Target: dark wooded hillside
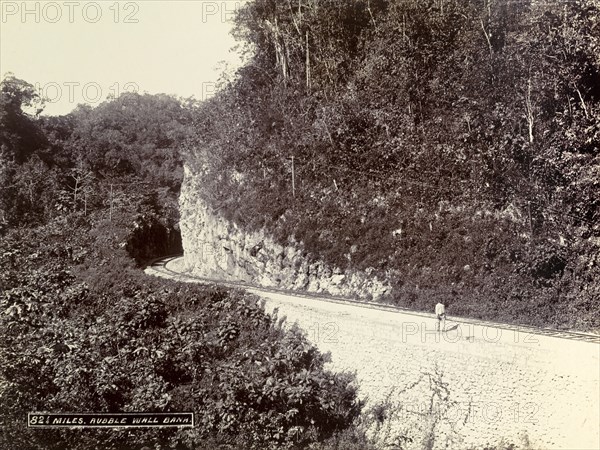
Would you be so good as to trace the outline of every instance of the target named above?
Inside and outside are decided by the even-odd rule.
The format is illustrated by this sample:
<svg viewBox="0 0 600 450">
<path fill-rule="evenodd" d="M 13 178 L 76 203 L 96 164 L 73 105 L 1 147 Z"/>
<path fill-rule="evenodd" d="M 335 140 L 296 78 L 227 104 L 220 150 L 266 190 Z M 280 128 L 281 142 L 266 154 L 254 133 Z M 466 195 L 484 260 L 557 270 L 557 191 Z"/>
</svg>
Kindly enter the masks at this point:
<svg viewBox="0 0 600 450">
<path fill-rule="evenodd" d="M 186 161 L 204 180 L 203 198 L 233 221 L 252 230 L 265 227 L 284 242 L 293 234 L 311 254 L 341 268 L 372 269 L 395 284 L 395 294 L 388 300 L 407 307 L 429 309 L 440 299 L 450 303 L 454 314 L 551 326 L 597 329 L 600 321 L 592 311 L 600 295 L 600 158 L 600 46 L 599 5 L 596 0 L 502 2 L 462 0 L 283 1 L 256 0 L 238 11 L 236 33 L 252 57 L 225 89 L 201 108 L 196 124 L 197 137 L 186 147 Z M 292 157 L 295 171 L 295 193 L 292 189 Z"/>
</svg>

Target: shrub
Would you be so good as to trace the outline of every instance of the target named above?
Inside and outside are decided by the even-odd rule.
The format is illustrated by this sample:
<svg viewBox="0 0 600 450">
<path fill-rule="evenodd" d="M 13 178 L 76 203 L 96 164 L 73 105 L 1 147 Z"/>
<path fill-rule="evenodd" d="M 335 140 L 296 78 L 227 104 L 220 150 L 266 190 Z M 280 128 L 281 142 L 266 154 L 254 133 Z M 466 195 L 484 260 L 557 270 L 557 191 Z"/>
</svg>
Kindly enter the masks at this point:
<svg viewBox="0 0 600 450">
<path fill-rule="evenodd" d="M 286 332 L 266 313 L 257 298 L 239 291 L 152 279 L 131 268 L 122 267 L 91 270 L 103 260 L 85 260 L 74 273 L 63 258 L 72 242 L 60 243 L 47 239 L 45 245 L 19 239 L 45 233 L 40 229 L 33 233 L 11 232 L 1 240 L 8 250 L 0 256 L 7 264 L 2 276 L 7 288 L 0 295 L 3 358 L 0 362 L 0 373 L 3 380 L 1 408 L 4 426 L 2 447 L 20 449 L 99 448 L 137 448 L 146 445 L 162 448 L 206 448 L 207 444 L 240 448 L 289 448 L 319 441 L 351 425 L 360 411 L 350 375 L 330 373 L 324 369 L 325 359 L 297 328 Z M 59 412 L 178 411 L 195 410 L 198 424 L 192 429 L 120 430 L 41 430 L 27 429 L 26 412 Z M 37 247 L 36 254 L 27 253 Z"/>
</svg>

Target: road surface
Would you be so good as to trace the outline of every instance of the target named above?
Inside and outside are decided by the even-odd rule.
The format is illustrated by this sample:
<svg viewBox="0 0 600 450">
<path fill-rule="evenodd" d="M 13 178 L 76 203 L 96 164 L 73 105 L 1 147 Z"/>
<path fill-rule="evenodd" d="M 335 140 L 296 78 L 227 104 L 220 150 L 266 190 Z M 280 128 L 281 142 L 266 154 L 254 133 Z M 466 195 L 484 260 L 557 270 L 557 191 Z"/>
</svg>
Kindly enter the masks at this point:
<svg viewBox="0 0 600 450">
<path fill-rule="evenodd" d="M 149 274 L 190 282 L 214 282 L 243 288 L 266 300 L 266 310 L 271 313 L 277 308 L 279 317 L 286 316 L 288 324 L 297 323 L 321 352 L 331 352 L 330 370 L 356 373 L 359 396 L 365 400 L 367 416 L 381 418 L 372 422 L 368 432 L 382 448 L 392 448 L 403 435 L 411 438 L 404 448 L 460 449 L 481 448 L 502 442 L 531 448 L 575 450 L 600 450 L 600 336 L 453 318 L 450 310 L 445 333 L 436 333 L 434 315 L 335 298 L 284 292 L 200 278 L 185 273 L 182 258 L 169 258 L 155 263 L 145 270 Z"/>
</svg>

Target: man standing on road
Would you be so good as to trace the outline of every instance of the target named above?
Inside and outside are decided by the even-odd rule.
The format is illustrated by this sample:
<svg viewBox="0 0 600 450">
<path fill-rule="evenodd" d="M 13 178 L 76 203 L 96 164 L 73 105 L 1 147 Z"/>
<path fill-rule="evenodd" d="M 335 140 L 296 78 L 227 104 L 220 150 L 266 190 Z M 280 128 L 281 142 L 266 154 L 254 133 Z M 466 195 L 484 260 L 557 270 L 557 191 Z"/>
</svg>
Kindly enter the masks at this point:
<svg viewBox="0 0 600 450">
<path fill-rule="evenodd" d="M 439 333 L 440 331 L 440 326 L 443 320 L 443 324 L 442 331 L 445 331 L 445 325 L 446 317 L 445 308 L 444 304 L 440 303 L 437 303 L 435 307 L 435 312 L 437 320 L 436 329 Z"/>
</svg>

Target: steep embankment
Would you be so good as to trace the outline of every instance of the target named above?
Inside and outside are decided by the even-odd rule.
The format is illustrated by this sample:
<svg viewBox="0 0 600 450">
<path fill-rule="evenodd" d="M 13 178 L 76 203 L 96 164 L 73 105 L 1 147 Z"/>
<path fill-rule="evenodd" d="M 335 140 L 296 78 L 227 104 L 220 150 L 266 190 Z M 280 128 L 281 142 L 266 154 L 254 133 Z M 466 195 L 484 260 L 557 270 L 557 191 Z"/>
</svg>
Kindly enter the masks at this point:
<svg viewBox="0 0 600 450">
<path fill-rule="evenodd" d="M 291 240 L 285 246 L 277 243 L 263 230 L 254 232 L 242 230 L 239 226 L 219 216 L 218 212 L 211 209 L 201 197 L 201 178 L 186 167 L 180 198 L 181 230 L 186 268 L 194 274 L 228 280 L 244 281 L 263 286 L 323 293 L 379 300 L 390 292 L 391 288 L 385 283 L 367 273 L 330 267 L 321 260 L 310 259 L 302 244 Z"/>
<path fill-rule="evenodd" d="M 198 271 L 202 259 L 227 275 L 279 286 L 365 295 L 386 296 L 402 307 L 430 311 L 438 300 L 452 304 L 452 310 L 463 316 L 506 322 L 582 330 L 598 330 L 597 299 L 600 295 L 600 89 L 598 0 L 578 0 L 571 2 L 488 2 L 484 9 L 469 1 L 361 1 L 320 0 L 291 11 L 286 2 L 256 1 L 246 3 L 235 16 L 236 33 L 252 50 L 250 61 L 215 96 L 202 104 L 194 121 L 194 135 L 182 147 L 186 164 L 202 178 L 186 188 L 183 203 L 188 260 Z M 391 292 L 367 288 L 361 272 L 390 284 Z"/>
</svg>

